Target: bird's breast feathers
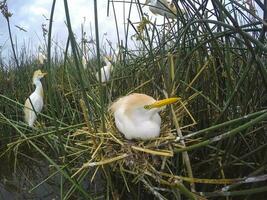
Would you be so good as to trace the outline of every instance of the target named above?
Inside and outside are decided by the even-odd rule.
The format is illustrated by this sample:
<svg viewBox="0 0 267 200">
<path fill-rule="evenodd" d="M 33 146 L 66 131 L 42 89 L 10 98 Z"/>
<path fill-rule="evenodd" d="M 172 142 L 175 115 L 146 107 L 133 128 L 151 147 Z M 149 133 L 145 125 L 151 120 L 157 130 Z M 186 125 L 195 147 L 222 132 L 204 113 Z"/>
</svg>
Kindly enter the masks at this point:
<svg viewBox="0 0 267 200">
<path fill-rule="evenodd" d="M 115 120 L 116 125 L 119 130 L 127 139 L 131 139 L 135 138 L 136 139 L 148 139 L 158 137 L 160 133 L 160 125 L 161 121 L 160 117 L 157 112 L 152 118 L 148 119 L 144 117 L 137 116 L 131 115 L 125 115 L 125 112 L 121 109 L 118 110 L 114 112 Z"/>
<path fill-rule="evenodd" d="M 31 107 L 32 109 L 31 103 L 34 107 L 34 110 L 37 112 L 41 112 L 41 111 L 43 107 L 43 100 L 42 96 L 39 95 L 35 93 L 33 93 L 33 95 L 32 93 L 28 99 L 27 98 L 30 109 Z M 30 97 L 30 101 L 29 99 Z"/>
</svg>

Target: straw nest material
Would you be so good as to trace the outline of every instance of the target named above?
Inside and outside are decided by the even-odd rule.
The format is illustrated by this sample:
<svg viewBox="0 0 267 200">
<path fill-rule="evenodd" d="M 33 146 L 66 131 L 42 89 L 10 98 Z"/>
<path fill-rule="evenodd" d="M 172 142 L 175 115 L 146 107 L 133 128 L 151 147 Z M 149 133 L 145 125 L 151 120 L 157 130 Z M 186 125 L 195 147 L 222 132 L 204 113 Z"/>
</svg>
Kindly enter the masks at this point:
<svg viewBox="0 0 267 200">
<path fill-rule="evenodd" d="M 89 120 L 85 117 L 85 119 L 87 126 L 77 130 L 73 133 L 69 135 L 69 143 L 66 147 L 69 151 L 68 157 L 79 157 L 79 161 L 83 160 L 79 167 L 73 170 L 73 176 L 77 175 L 88 168 L 94 168 L 95 172 L 92 178 L 93 181 L 95 175 L 101 166 L 107 165 L 114 171 L 121 173 L 122 177 L 127 173 L 133 175 L 134 179 L 130 181 L 136 182 L 141 181 L 145 183 L 144 177 L 149 177 L 156 183 L 172 186 L 176 184 L 180 181 L 180 178 L 174 176 L 169 165 L 171 165 L 170 161 L 174 155 L 174 146 L 180 146 L 176 140 L 178 136 L 177 134 L 183 127 L 175 127 L 171 121 L 181 121 L 185 116 L 193 122 L 185 126 L 186 127 L 196 124 L 186 107 L 187 102 L 180 102 L 180 104 L 175 107 L 168 108 L 167 111 L 161 113 L 163 121 L 161 129 L 161 133 L 160 137 L 147 141 L 133 140 L 131 141 L 124 138 L 122 134 L 118 132 L 114 123 L 114 119 L 111 115 L 107 116 L 107 132 L 98 132 L 94 131 L 90 124 Z M 88 116 L 85 110 L 83 108 L 84 116 Z M 126 186 L 128 180 L 124 179 Z M 174 116 L 170 117 L 170 111 Z M 80 102 L 82 107 L 84 102 Z"/>
</svg>

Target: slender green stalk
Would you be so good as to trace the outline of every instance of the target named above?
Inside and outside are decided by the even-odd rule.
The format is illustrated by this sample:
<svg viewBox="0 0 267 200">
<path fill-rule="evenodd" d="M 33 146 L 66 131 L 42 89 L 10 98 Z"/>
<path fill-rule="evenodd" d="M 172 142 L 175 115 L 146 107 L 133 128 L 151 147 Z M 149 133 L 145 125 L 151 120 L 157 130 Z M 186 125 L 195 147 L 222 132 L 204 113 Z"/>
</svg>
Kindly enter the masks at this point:
<svg viewBox="0 0 267 200">
<path fill-rule="evenodd" d="M 100 54 L 99 39 L 98 22 L 97 2 L 97 1 L 98 0 L 94 0 L 94 7 L 95 25 L 95 31 L 96 41 L 97 59 L 97 65 L 99 70 L 98 77 L 99 75 L 99 80 L 101 80 L 101 76 L 100 69 L 101 71 L 100 58 Z M 105 123 L 105 119 L 103 110 L 105 109 L 104 103 L 105 95 L 104 87 L 101 83 L 101 81 L 99 81 L 100 93 L 101 93 L 100 102 L 101 108 L 103 109 L 101 113 L 102 131 L 106 131 Z"/>
<path fill-rule="evenodd" d="M 1 94 L 0 93 L 0 97 L 4 98 L 5 99 L 9 101 L 7 102 L 12 102 L 12 103 L 21 107 L 22 108 L 24 108 L 24 105 L 16 101 L 5 96 Z M 48 119 L 53 120 L 55 119 L 51 117 L 42 113 L 38 113 L 38 115 L 40 115 Z M 58 123 L 65 126 L 69 126 L 67 124 L 59 120 L 56 120 L 57 122 Z"/>
<path fill-rule="evenodd" d="M 225 133 L 212 138 L 198 143 L 194 145 L 189 146 L 181 149 L 176 149 L 175 151 L 176 153 L 185 151 L 189 151 L 194 150 L 201 147 L 206 146 L 215 142 L 220 141 L 227 138 L 232 137 L 237 134 L 246 129 L 253 126 L 254 125 L 266 119 L 267 115 L 267 112 L 264 112 L 263 114 L 256 118 L 232 130 Z"/>
<path fill-rule="evenodd" d="M 52 28 L 54 13 L 56 2 L 56 0 L 53 0 L 50 16 L 49 21 L 48 39 L 47 46 L 47 60 L 48 68 L 50 71 L 51 67 L 51 51 L 52 35 Z"/>
<path fill-rule="evenodd" d="M 245 120 L 248 120 L 262 114 L 266 113 L 267 110 L 264 110 L 257 112 L 246 115 L 242 117 L 236 119 L 230 120 L 226 122 L 209 127 L 195 132 L 187 135 L 182 137 L 184 138 L 182 139 L 190 138 L 202 135 L 203 134 L 207 134 L 209 132 L 213 131 L 217 129 L 224 128 L 224 127 L 236 124 Z"/>
<path fill-rule="evenodd" d="M 78 74 L 82 91 L 83 98 L 86 103 L 87 108 L 89 111 L 91 120 L 93 120 L 92 117 L 92 110 L 87 97 L 85 89 L 84 82 L 83 80 L 81 71 L 79 66 L 80 64 L 78 57 L 78 53 L 77 49 L 74 35 L 72 31 L 71 22 L 70 18 L 68 5 L 67 0 L 64 0 L 64 5 L 66 17 L 68 30 L 69 32 L 69 36 L 72 49 L 72 50 L 74 57 L 75 64 Z"/>
<path fill-rule="evenodd" d="M 78 189 L 85 198 L 90 199 L 91 199 L 91 196 L 85 191 L 84 190 L 80 185 L 67 174 L 65 170 L 64 170 L 59 166 L 43 151 L 33 142 L 31 140 L 27 141 L 39 152 L 42 156 L 62 174 L 67 179 Z M 14 125 L 1 113 L 0 114 L 19 134 L 26 139 L 28 137 L 23 133 Z"/>
<path fill-rule="evenodd" d="M 3 5 L 6 7 L 4 8 L 3 9 L 7 8 L 5 9 L 7 10 L 2 10 L 2 12 L 7 22 L 8 28 L 9 37 L 10 41 L 13 54 L 15 62 L 17 66 L 18 69 L 20 67 L 17 57 L 16 53 L 12 36 L 10 24 L 10 20 L 9 19 L 12 15 L 13 14 L 9 13 L 6 3 L 4 1 Z"/>
<path fill-rule="evenodd" d="M 262 193 L 267 191 L 267 186 L 262 186 L 264 187 L 260 187 L 249 189 L 247 189 L 235 191 L 231 191 L 223 192 L 224 191 L 216 192 L 203 192 L 202 191 L 201 196 L 210 197 L 218 197 L 222 196 L 226 197 L 237 196 L 248 195 Z"/>
</svg>

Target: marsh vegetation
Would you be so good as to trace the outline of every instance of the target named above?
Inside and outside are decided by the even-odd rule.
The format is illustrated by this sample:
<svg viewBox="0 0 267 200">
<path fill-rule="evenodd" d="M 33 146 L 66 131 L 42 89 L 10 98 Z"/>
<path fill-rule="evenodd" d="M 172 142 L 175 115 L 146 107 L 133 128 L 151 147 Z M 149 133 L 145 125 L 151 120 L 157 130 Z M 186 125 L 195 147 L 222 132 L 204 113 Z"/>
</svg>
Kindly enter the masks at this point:
<svg viewBox="0 0 267 200">
<path fill-rule="evenodd" d="M 11 39 L 13 48 L 12 55 L 8 61 L 0 57 L 0 187 L 10 192 L 11 197 L 22 195 L 21 198 L 64 199 L 230 199 L 265 199 L 267 192 L 267 124 L 267 44 L 266 36 L 267 24 L 267 1 L 226 1 L 214 0 L 172 1 L 177 9 L 176 18 L 161 17 L 160 21 L 143 12 L 144 4 L 137 1 L 107 1 L 111 13 L 118 3 L 137 8 L 140 16 L 138 23 L 131 21 L 131 9 L 125 11 L 125 35 L 119 43 L 119 58 L 114 63 L 111 79 L 105 83 L 99 83 L 95 75 L 103 65 L 103 51 L 115 55 L 115 48 L 106 44 L 105 49 L 100 45 L 97 24 L 90 44 L 86 38 L 77 39 L 72 31 L 67 0 L 63 0 L 69 36 L 63 47 L 55 48 L 52 38 L 54 5 L 58 2 L 54 0 L 51 5 L 48 28 L 44 36 L 44 46 L 47 59 L 42 66 L 23 46 L 19 51 Z M 181 97 L 179 102 L 167 107 L 161 112 L 162 122 L 160 137 L 149 141 L 127 140 L 117 130 L 108 106 L 117 98 L 134 92 L 143 93 L 158 99 L 169 97 Z M 30 128 L 23 120 L 23 104 L 33 89 L 31 81 L 33 72 L 40 68 L 49 74 L 42 80 L 44 91 L 44 107 L 34 127 Z M 2 3 L 1 8 L 8 27 L 12 16 L 8 14 L 7 4 Z M 97 16 L 96 0 L 90 2 L 95 8 L 95 16 Z M 134 36 L 127 35 L 130 29 L 136 31 Z M 88 57 L 85 68 L 82 61 L 84 56 Z M 89 57 L 87 53 L 93 47 Z"/>
</svg>

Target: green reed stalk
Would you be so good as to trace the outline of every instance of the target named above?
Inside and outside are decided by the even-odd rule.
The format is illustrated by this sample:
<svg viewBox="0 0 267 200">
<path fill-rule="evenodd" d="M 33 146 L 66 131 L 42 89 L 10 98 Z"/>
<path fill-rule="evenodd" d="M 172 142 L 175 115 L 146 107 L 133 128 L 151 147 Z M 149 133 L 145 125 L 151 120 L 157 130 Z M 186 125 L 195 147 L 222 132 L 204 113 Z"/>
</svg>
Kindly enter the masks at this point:
<svg viewBox="0 0 267 200">
<path fill-rule="evenodd" d="M 101 96 L 100 97 L 100 104 L 102 109 L 101 113 L 102 131 L 104 132 L 106 131 L 105 122 L 104 110 L 105 108 L 104 104 L 105 96 L 105 92 L 104 87 L 101 82 L 101 75 L 100 71 L 101 67 L 100 62 L 100 55 L 99 38 L 98 21 L 97 3 L 97 0 L 94 0 L 94 7 L 95 25 L 95 32 L 96 40 L 97 64 L 99 71 L 98 75 L 99 77 L 99 84 Z"/>
</svg>

